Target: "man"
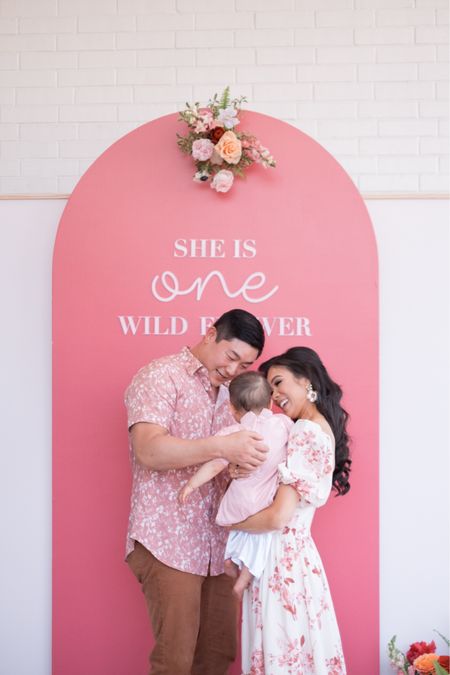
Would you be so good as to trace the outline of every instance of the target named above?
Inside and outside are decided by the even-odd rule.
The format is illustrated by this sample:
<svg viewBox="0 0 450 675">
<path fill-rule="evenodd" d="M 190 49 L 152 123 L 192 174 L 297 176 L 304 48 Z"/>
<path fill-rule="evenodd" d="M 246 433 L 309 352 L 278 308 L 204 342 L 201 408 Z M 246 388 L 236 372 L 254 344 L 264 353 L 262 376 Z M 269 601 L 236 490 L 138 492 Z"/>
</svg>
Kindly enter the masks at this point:
<svg viewBox="0 0 450 675">
<path fill-rule="evenodd" d="M 232 580 L 223 573 L 223 557 L 227 532 L 215 524 L 214 517 L 224 486 L 224 476 L 205 485 L 183 506 L 177 500 L 179 490 L 201 463 L 213 458 L 222 457 L 246 470 L 254 469 L 264 461 L 267 449 L 260 445 L 261 437 L 253 432 L 243 431 L 224 437 L 214 437 L 217 430 L 233 422 L 228 404 L 228 390 L 223 385 L 251 365 L 259 357 L 264 345 L 264 333 L 260 323 L 251 313 L 236 309 L 223 314 L 193 349 L 184 348 L 177 354 L 155 360 L 138 372 L 126 393 L 133 479 L 127 546 L 127 562 L 140 583 L 148 606 L 155 642 L 150 658 L 152 675 L 224 675 L 235 658 L 237 608 L 231 592 Z"/>
</svg>

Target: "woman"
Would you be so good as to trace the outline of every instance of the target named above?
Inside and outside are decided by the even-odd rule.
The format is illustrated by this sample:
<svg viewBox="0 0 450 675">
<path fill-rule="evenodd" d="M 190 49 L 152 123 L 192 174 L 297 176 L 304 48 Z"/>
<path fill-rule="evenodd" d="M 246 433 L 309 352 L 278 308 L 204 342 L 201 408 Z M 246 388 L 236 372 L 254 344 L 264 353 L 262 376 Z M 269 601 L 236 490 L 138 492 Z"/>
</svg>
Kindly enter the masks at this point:
<svg viewBox="0 0 450 675">
<path fill-rule="evenodd" d="M 342 390 L 329 376 L 317 353 L 307 347 L 296 347 L 260 365 L 260 369 L 266 376 L 272 388 L 273 401 L 295 422 L 289 441 L 287 461 L 280 466 L 280 487 L 272 505 L 233 527 L 253 533 L 279 530 L 273 538 L 267 565 L 261 577 L 254 581 L 244 597 L 242 639 L 242 673 L 248 675 L 342 675 L 346 673 L 338 627 L 326 578 L 319 555 L 310 534 L 310 528 L 316 507 L 324 505 L 333 487 L 342 496 L 349 490 L 350 459 L 346 426 L 348 415 L 340 404 Z"/>
</svg>

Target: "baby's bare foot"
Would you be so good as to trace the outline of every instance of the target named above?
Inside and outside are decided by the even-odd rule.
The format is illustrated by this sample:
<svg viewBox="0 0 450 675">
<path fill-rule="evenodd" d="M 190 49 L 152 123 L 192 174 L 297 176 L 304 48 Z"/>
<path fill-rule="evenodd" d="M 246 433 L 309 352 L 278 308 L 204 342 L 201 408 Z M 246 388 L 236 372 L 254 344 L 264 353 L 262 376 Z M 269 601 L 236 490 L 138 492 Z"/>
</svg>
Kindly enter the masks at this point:
<svg viewBox="0 0 450 675">
<path fill-rule="evenodd" d="M 234 578 L 237 578 L 239 569 L 237 565 L 230 560 L 232 559 L 228 559 L 224 561 L 224 570 L 227 575 Z"/>
<path fill-rule="evenodd" d="M 249 585 L 253 578 L 253 576 L 247 567 L 244 565 L 241 570 L 238 578 L 233 588 L 233 592 L 236 597 L 241 601 L 245 590 Z"/>
<path fill-rule="evenodd" d="M 249 585 L 250 581 L 244 579 L 240 576 L 237 580 L 233 587 L 233 593 L 236 598 L 240 601 L 242 601 L 243 595 L 245 590 Z"/>
</svg>

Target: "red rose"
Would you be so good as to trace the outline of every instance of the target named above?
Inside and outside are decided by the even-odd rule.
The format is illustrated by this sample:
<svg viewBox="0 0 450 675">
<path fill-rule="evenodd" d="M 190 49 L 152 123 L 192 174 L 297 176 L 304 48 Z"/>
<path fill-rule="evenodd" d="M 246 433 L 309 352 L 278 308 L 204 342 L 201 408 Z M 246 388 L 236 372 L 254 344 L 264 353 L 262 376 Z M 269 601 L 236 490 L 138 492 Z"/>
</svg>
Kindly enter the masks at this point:
<svg viewBox="0 0 450 675">
<path fill-rule="evenodd" d="M 211 129 L 209 133 L 209 137 L 213 144 L 215 144 L 218 142 L 225 132 L 225 128 L 218 126 L 217 126 L 212 129 Z"/>
<path fill-rule="evenodd" d="M 416 642 L 410 645 L 410 647 L 406 655 L 406 658 L 410 664 L 413 664 L 414 660 L 420 656 L 424 654 L 435 653 L 436 649 L 436 646 L 434 641 L 428 644 L 423 641 L 419 642 Z"/>
<path fill-rule="evenodd" d="M 450 672 L 449 667 L 450 669 L 450 665 L 449 660 L 450 662 L 449 656 L 441 656 L 438 658 L 438 662 L 447 672 L 448 673 Z"/>
</svg>

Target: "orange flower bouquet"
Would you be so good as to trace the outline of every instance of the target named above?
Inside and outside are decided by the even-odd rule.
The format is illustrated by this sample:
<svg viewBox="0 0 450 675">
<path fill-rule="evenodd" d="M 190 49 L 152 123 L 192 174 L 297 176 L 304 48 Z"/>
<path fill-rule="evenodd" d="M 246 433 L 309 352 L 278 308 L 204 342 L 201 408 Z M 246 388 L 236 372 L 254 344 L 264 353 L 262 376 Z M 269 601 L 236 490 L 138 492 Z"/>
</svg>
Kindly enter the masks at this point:
<svg viewBox="0 0 450 675">
<path fill-rule="evenodd" d="M 406 654 L 400 651 L 396 645 L 396 635 L 388 642 L 388 654 L 392 667 L 397 670 L 397 675 L 446 675 L 450 672 L 448 655 L 438 655 L 436 652 L 436 645 L 434 641 L 427 644 L 426 642 L 416 642 L 411 644 Z M 448 646 L 450 646 L 449 640 L 436 631 Z"/>
<path fill-rule="evenodd" d="M 191 156 L 194 161 L 196 169 L 193 181 L 207 183 L 217 192 L 226 193 L 232 186 L 235 175 L 243 177 L 246 169 L 256 162 L 265 168 L 275 168 L 276 162 L 268 149 L 262 145 L 258 139 L 249 133 L 235 129 L 240 123 L 239 116 L 240 108 L 246 97 L 231 99 L 228 86 L 219 98 L 216 93 L 204 108 L 197 102 L 193 104 L 186 103 L 186 109 L 179 113 L 179 119 L 187 124 L 188 132 L 186 136 L 178 134 L 178 146 L 183 153 Z"/>
</svg>

